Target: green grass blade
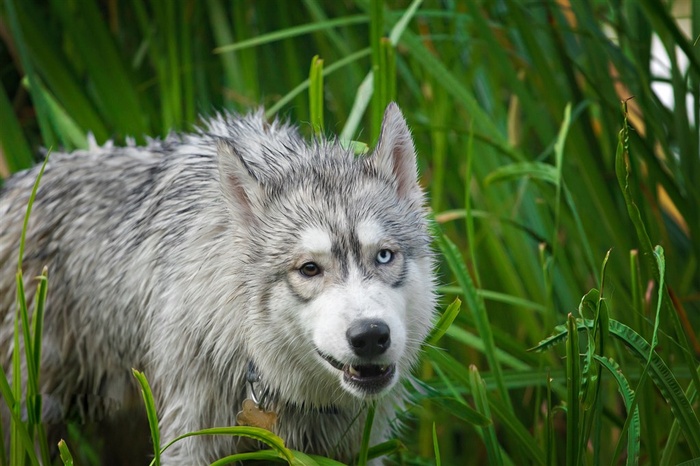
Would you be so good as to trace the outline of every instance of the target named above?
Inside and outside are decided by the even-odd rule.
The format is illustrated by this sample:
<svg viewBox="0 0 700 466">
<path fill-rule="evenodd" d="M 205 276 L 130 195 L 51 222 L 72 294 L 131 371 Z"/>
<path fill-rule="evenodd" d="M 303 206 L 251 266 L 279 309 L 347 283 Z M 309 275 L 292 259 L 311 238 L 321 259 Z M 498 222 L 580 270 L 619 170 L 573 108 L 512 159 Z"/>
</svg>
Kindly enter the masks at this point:
<svg viewBox="0 0 700 466">
<path fill-rule="evenodd" d="M 567 327 L 568 337 L 566 345 L 567 400 L 566 411 L 566 464 L 569 466 L 577 466 L 581 460 L 581 456 L 580 446 L 582 442 L 582 435 L 580 423 L 580 413 L 579 396 L 581 388 L 578 334 L 577 322 L 574 316 L 569 314 L 567 321 Z"/>
<path fill-rule="evenodd" d="M 603 356 L 595 355 L 595 359 L 606 369 L 610 372 L 617 384 L 618 390 L 628 411 L 628 416 L 632 416 L 632 421 L 628 430 L 627 441 L 627 454 L 626 465 L 631 466 L 638 464 L 640 452 L 640 443 L 641 427 L 639 410 L 637 409 L 630 413 L 629 410 L 633 406 L 634 393 L 631 388 L 619 365 L 613 360 Z"/>
<path fill-rule="evenodd" d="M 294 456 L 294 460 L 293 465 L 325 466 L 344 466 L 344 464 L 335 460 L 317 455 L 306 454 L 295 450 L 291 450 Z"/>
<path fill-rule="evenodd" d="M 374 93 L 373 105 L 381 109 L 382 113 L 389 103 L 396 99 L 396 60 L 393 43 L 386 37 L 381 37 L 378 44 L 379 52 L 379 66 L 372 69 L 374 79 L 375 91 L 379 85 L 378 92 Z"/>
<path fill-rule="evenodd" d="M 72 455 L 67 446 L 64 440 L 60 440 L 58 444 L 60 458 L 64 466 L 73 466 L 74 462 Z"/>
<path fill-rule="evenodd" d="M 439 445 L 436 428 L 436 425 L 433 421 L 433 442 L 434 450 L 435 462 L 435 466 L 441 466 L 442 463 L 440 454 Z"/>
<path fill-rule="evenodd" d="M 623 194 L 629 216 L 636 230 L 638 239 L 641 243 L 644 253 L 650 256 L 652 255 L 652 244 L 641 216 L 639 209 L 632 196 L 629 181 L 630 174 L 629 157 L 629 128 L 627 120 L 627 103 L 624 101 L 623 106 L 624 118 L 623 127 L 620 131 L 618 137 L 617 150 L 615 160 L 615 169 L 618 182 Z"/>
<path fill-rule="evenodd" d="M 658 286 L 658 291 L 656 311 L 653 328 L 652 338 L 650 346 L 650 350 L 649 359 L 651 359 L 653 351 L 654 351 L 658 343 L 658 334 L 660 322 L 660 315 L 665 296 L 665 268 L 666 270 L 664 252 L 662 247 L 657 245 L 654 249 L 654 258 L 657 267 L 659 280 Z"/>
<path fill-rule="evenodd" d="M 564 325 L 560 325 L 555 327 L 553 334 L 546 338 L 542 340 L 534 347 L 529 349 L 528 351 L 539 352 L 549 349 L 553 346 L 563 341 L 567 338 L 568 334 L 568 328 Z M 579 324 L 579 330 L 585 329 L 585 327 Z"/>
<path fill-rule="evenodd" d="M 397 439 L 392 439 L 373 446 L 368 449 L 367 458 L 372 459 L 390 455 L 406 449 L 405 445 Z"/>
<path fill-rule="evenodd" d="M 27 386 L 32 390 L 28 395 L 33 401 L 28 407 L 33 405 L 33 416 L 36 421 L 35 425 L 40 453 L 44 464 L 50 464 L 50 455 L 46 433 L 44 426 L 41 422 L 42 410 L 42 396 L 39 390 L 39 378 L 41 371 L 41 351 L 42 347 L 44 312 L 48 288 L 48 271 L 45 266 L 40 277 L 36 277 L 39 283 L 36 290 L 34 302 L 35 306 L 34 311 L 32 314 L 30 327 L 31 343 L 33 346 L 34 367 L 35 373 L 33 377 L 34 383 Z"/>
<path fill-rule="evenodd" d="M 256 427 L 240 426 L 233 426 L 229 427 L 216 427 L 203 429 L 181 435 L 170 441 L 161 448 L 160 455 L 174 444 L 183 439 L 194 436 L 213 435 L 221 435 L 247 437 L 261 442 L 269 446 L 280 455 L 281 458 L 291 463 L 294 459 L 291 451 L 285 447 L 284 442 L 280 437 L 265 429 Z M 150 463 L 155 466 L 155 460 Z"/>
<path fill-rule="evenodd" d="M 47 117 L 51 124 L 56 130 L 56 136 L 59 143 L 65 150 L 69 150 L 77 148 L 84 149 L 88 148 L 88 141 L 85 133 L 69 115 L 60 103 L 50 94 L 38 78 L 35 82 L 38 88 L 36 92 L 42 95 L 42 98 L 46 104 Z M 29 87 L 28 80 L 26 85 Z"/>
<path fill-rule="evenodd" d="M 35 309 L 32 315 L 31 324 L 31 334 L 33 346 L 34 366 L 37 371 L 37 376 L 40 372 L 41 362 L 41 345 L 43 337 L 43 328 L 44 312 L 48 289 L 48 270 L 45 266 L 40 277 L 37 277 L 39 284 L 36 291 L 36 296 L 34 301 L 35 305 Z"/>
<path fill-rule="evenodd" d="M 254 47 L 285 39 L 286 39 L 326 29 L 330 29 L 357 24 L 367 23 L 370 18 L 366 15 L 355 15 L 311 23 L 293 27 L 286 28 L 283 30 L 261 35 L 251 39 L 217 47 L 213 52 L 217 54 L 227 53 L 246 48 Z"/>
<path fill-rule="evenodd" d="M 376 405 L 373 403 L 369 405 L 367 412 L 367 416 L 365 422 L 360 448 L 357 461 L 358 466 L 367 466 L 370 439 L 372 426 L 374 419 L 376 409 Z"/>
<path fill-rule="evenodd" d="M 0 119 L 3 123 L 0 127 L 0 144 L 9 172 L 12 173 L 31 167 L 35 161 L 29 145 L 23 134 L 20 126 L 4 88 L 0 88 Z"/>
<path fill-rule="evenodd" d="M 464 181 L 464 222 L 468 244 L 468 258 L 471 263 L 474 270 L 479 270 L 476 253 L 475 240 L 474 210 L 472 204 L 472 188 L 474 164 L 474 141 L 473 122 L 470 122 L 470 127 L 465 158 L 466 165 Z M 477 283 L 480 288 L 482 287 L 480 278 Z"/>
<path fill-rule="evenodd" d="M 323 82 L 323 60 L 316 55 L 312 60 L 309 79 L 309 96 L 310 120 L 313 130 L 316 135 L 322 135 L 324 126 L 323 117 L 323 110 L 324 100 L 323 95 L 324 91 Z"/>
<path fill-rule="evenodd" d="M 227 18 L 227 14 L 222 0 L 207 0 L 207 11 L 210 25 L 214 39 L 217 48 L 214 49 L 214 53 L 221 53 L 223 48 L 231 45 L 228 44 L 237 45 L 241 43 L 234 43 L 234 38 L 232 28 Z M 231 53 L 226 53 L 220 56 L 220 61 L 224 76 L 225 84 L 228 88 L 235 89 L 242 87 L 243 83 L 242 71 L 238 59 L 240 55 Z"/>
<path fill-rule="evenodd" d="M 19 9 L 14 0 L 7 0 L 5 5 L 9 19 L 9 24 L 12 30 L 13 34 L 17 39 L 17 45 L 20 58 L 26 75 L 29 81 L 34 104 L 37 109 L 37 117 L 41 134 L 45 144 L 51 146 L 56 143 L 55 135 L 46 116 L 47 114 L 46 104 L 38 90 L 37 77 L 34 70 L 34 63 L 25 39 L 26 34 L 25 25 L 20 20 Z"/>
<path fill-rule="evenodd" d="M 348 56 L 352 51 L 352 42 L 347 41 L 348 37 L 334 28 L 325 28 L 318 31 L 323 31 L 324 36 L 328 38 L 333 47 L 337 51 L 340 56 Z M 308 13 L 308 17 L 313 18 L 315 24 L 322 24 L 330 20 L 328 14 L 332 12 L 318 0 L 301 0 Z M 369 17 L 364 15 L 364 22 L 369 22 Z M 347 18 L 350 16 L 343 16 Z"/>
<path fill-rule="evenodd" d="M 31 436 L 36 426 L 40 423 L 41 409 L 41 402 L 38 385 L 38 370 L 34 353 L 36 347 L 31 334 L 31 324 L 29 318 L 22 273 L 22 262 L 25 246 L 26 236 L 29 219 L 37 190 L 48 160 L 48 155 L 35 181 L 25 214 L 22 233 L 20 240 L 20 247 L 16 277 L 17 293 L 17 314 L 19 322 L 15 322 L 15 337 L 13 373 L 15 380 L 15 398 L 20 400 L 20 390 L 19 374 L 21 366 L 19 362 L 19 354 L 20 350 L 18 334 L 21 330 L 24 342 L 25 360 L 27 374 L 26 383 L 26 394 L 27 424 L 28 430 Z M 41 345 L 40 340 L 36 345 Z"/>
<path fill-rule="evenodd" d="M 489 406 L 491 411 L 499 420 L 502 427 L 508 438 L 524 456 L 528 461 L 524 464 L 545 465 L 545 455 L 534 438 L 532 434 L 519 418 L 504 404 L 493 396 L 489 396 Z"/>
<path fill-rule="evenodd" d="M 132 369 L 132 373 L 139 383 L 141 388 L 141 392 L 144 402 L 150 429 L 154 452 L 154 458 L 152 462 L 155 466 L 160 466 L 161 443 L 157 412 L 156 411 L 155 403 L 151 388 L 143 372 Z"/>
<path fill-rule="evenodd" d="M 478 427 L 485 427 L 492 424 L 492 420 L 484 414 L 472 408 L 465 403 L 452 398 L 440 397 L 434 397 L 429 399 L 431 403 L 432 403 L 444 410 L 447 413 L 465 422 Z"/>
<path fill-rule="evenodd" d="M 426 339 L 427 345 L 435 345 L 441 339 L 451 326 L 455 319 L 459 313 L 461 306 L 461 301 L 456 297 L 455 300 L 447 307 L 434 326 L 430 336 Z"/>
<path fill-rule="evenodd" d="M 93 92 L 98 96 L 102 112 L 106 119 L 120 129 L 122 135 L 140 136 L 151 131 L 146 121 L 146 117 L 139 94 L 133 81 L 133 77 L 118 49 L 105 23 L 97 4 L 90 0 L 78 0 L 74 2 L 66 3 L 64 8 L 56 9 L 60 14 L 60 18 L 80 56 L 91 83 Z"/>
<path fill-rule="evenodd" d="M 164 96 L 163 100 L 164 106 L 163 123 L 165 128 L 171 129 L 181 127 L 182 117 L 182 110 L 181 97 L 182 90 L 181 67 L 178 50 L 178 23 L 175 21 L 177 4 L 174 2 L 162 2 L 153 9 L 157 12 L 160 12 L 159 22 L 162 29 L 160 36 L 165 39 L 165 47 L 166 53 L 163 59 L 167 61 L 164 67 L 165 71 L 161 83 L 161 88 Z"/>
<path fill-rule="evenodd" d="M 290 102 L 298 95 L 307 89 L 310 83 L 310 79 L 306 79 L 281 98 L 272 106 L 267 110 L 265 114 L 268 118 L 274 115 L 281 110 L 284 106 Z M 368 48 L 354 53 L 335 62 L 324 68 L 323 75 L 325 78 L 336 71 L 361 59 L 370 54 L 370 49 Z"/>
<path fill-rule="evenodd" d="M 41 400 L 38 387 L 38 370 L 35 364 L 34 352 L 35 348 L 31 335 L 22 271 L 22 262 L 29 219 L 40 181 L 48 161 L 48 155 L 34 183 L 26 209 L 20 243 L 16 281 L 17 288 L 16 299 L 17 311 L 14 327 L 14 342 L 12 366 L 13 376 L 12 394 L 14 400 L 21 400 L 22 390 L 20 344 L 20 333 L 24 342 L 25 362 L 27 371 L 25 400 L 27 413 L 26 432 L 22 424 L 18 422 L 21 404 L 17 403 L 13 405 L 8 404 L 13 415 L 13 420 L 10 431 L 11 439 L 10 460 L 12 464 L 23 463 L 24 449 L 33 449 L 33 436 L 35 427 L 39 425 L 41 413 Z M 29 444 L 23 437 L 22 431 L 27 433 Z M 41 450 L 45 457 L 47 450 L 42 446 Z M 43 432 L 40 428 L 40 439 L 44 440 Z"/>
<path fill-rule="evenodd" d="M 347 145 L 347 141 L 352 140 L 357 131 L 361 119 L 369 104 L 374 91 L 374 74 L 371 69 L 358 88 L 352 109 L 340 134 L 340 141 Z M 414 0 L 397 22 L 392 28 L 389 37 L 392 48 L 396 47 L 399 41 L 410 21 L 415 15 L 423 0 Z M 396 76 L 394 75 L 391 80 L 396 86 Z M 392 97 L 396 90 L 390 93 Z M 395 74 L 395 68 L 391 71 Z"/>
<path fill-rule="evenodd" d="M 559 182 L 559 174 L 556 168 L 551 165 L 539 162 L 521 162 L 503 166 L 492 172 L 485 178 L 484 183 L 487 186 L 493 183 L 505 181 L 517 180 L 523 177 L 528 177 L 545 181 L 551 183 L 556 186 Z"/>
<path fill-rule="evenodd" d="M 559 236 L 561 204 L 561 199 L 563 184 L 563 177 L 562 173 L 563 167 L 564 151 L 567 137 L 571 123 L 571 103 L 567 103 L 564 112 L 563 122 L 562 123 L 554 145 L 555 159 L 555 183 L 554 216 L 554 221 L 550 243 L 552 248 L 552 256 L 556 262 L 558 256 L 558 245 L 557 236 Z"/>
<path fill-rule="evenodd" d="M 590 243 L 589 236 L 586 234 L 581 217 L 577 208 L 573 197 L 567 183 L 562 183 L 562 189 L 565 202 L 573 218 L 574 224 L 579 236 L 590 271 L 594 276 L 595 280 L 600 280 L 600 277 L 597 275 L 594 258 L 593 249 Z"/>
<path fill-rule="evenodd" d="M 680 463 L 676 466 L 700 466 L 700 458 L 696 458 L 694 459 Z"/>
<path fill-rule="evenodd" d="M 464 293 L 467 304 L 474 318 L 479 335 L 484 343 L 484 353 L 497 382 L 499 393 L 507 406 L 512 407 L 508 391 L 503 381 L 500 363 L 496 357 L 496 349 L 487 313 L 483 301 L 478 294 L 460 253 L 452 241 L 443 234 L 438 234 L 437 239 L 438 244 Z"/>
<path fill-rule="evenodd" d="M 633 198 L 629 184 L 630 170 L 629 155 L 629 132 L 627 102 L 623 102 L 622 108 L 624 117 L 623 124 L 618 137 L 617 151 L 615 158 L 615 167 L 618 183 L 623 194 L 628 214 L 636 230 L 638 239 L 642 245 L 642 249 L 647 257 L 653 257 L 655 262 L 653 269 L 653 273 L 658 282 L 658 293 L 656 313 L 652 338 L 645 367 L 651 369 L 655 346 L 658 340 L 658 332 L 661 307 L 666 301 L 665 296 L 665 261 L 663 251 L 660 247 L 652 249 L 652 245 L 638 207 Z M 692 450 L 696 455 L 700 454 L 700 432 L 688 439 Z M 685 336 L 677 323 L 677 319 L 673 314 L 674 310 L 671 308 L 670 312 L 680 339 L 685 341 Z M 695 382 L 697 378 L 693 370 L 694 364 L 689 356 L 685 353 L 683 354 L 692 372 Z M 692 425 L 698 422 L 695 413 L 691 410 L 693 417 L 684 420 Z M 659 374 L 652 371 L 651 376 L 659 386 Z M 678 417 L 677 406 L 675 411 L 672 404 L 672 411 Z M 678 395 L 682 393 L 679 388 L 674 394 Z M 685 348 L 688 342 L 683 341 Z M 673 376 L 669 370 L 668 375 Z M 700 425 L 692 428 L 698 429 Z M 668 378 L 663 380 L 668 383 Z M 664 394 L 664 389 L 659 388 Z M 641 393 L 638 388 L 637 393 Z M 684 432 L 689 433 L 684 428 Z M 667 389 L 666 393 L 670 393 Z"/>
<path fill-rule="evenodd" d="M 481 352 L 486 352 L 485 345 L 482 339 L 470 332 L 460 326 L 454 325 L 447 330 L 447 335 L 451 338 L 471 348 L 473 348 Z M 495 353 L 496 359 L 504 366 L 519 370 L 525 370 L 531 368 L 531 366 L 517 357 L 510 354 L 501 348 L 496 348 Z"/>
<path fill-rule="evenodd" d="M 34 12 L 25 1 L 17 9 L 18 20 L 24 33 L 22 40 L 26 41 L 28 52 L 35 65 L 36 73 L 44 78 L 47 88 L 66 109 L 67 113 L 83 128 L 88 128 L 95 136 L 98 141 L 105 141 L 110 133 L 95 107 L 87 94 L 83 83 L 73 74 L 70 59 L 63 51 L 58 43 L 52 39 L 41 17 Z M 39 95 L 32 98 L 40 100 L 36 110 L 41 126 L 46 125 L 53 135 L 53 130 L 50 126 L 47 116 L 49 110 L 47 105 Z M 27 69 L 27 74 L 30 92 L 39 89 Z M 53 139 L 46 139 L 41 142 L 46 147 L 55 146 L 57 141 Z"/>
<path fill-rule="evenodd" d="M 9 434 L 6 436 L 4 427 L 2 426 L 5 424 L 0 422 L 0 437 L 4 440 L 0 444 L 0 466 L 8 466 L 8 461 L 9 461 L 7 456 L 8 454 L 6 450 L 6 443 L 5 439 L 9 438 Z M 6 376 L 3 372 L 2 376 L 5 378 Z M 10 409 L 12 408 L 8 407 Z"/>
<path fill-rule="evenodd" d="M 35 462 L 33 437 L 36 429 L 43 463 L 49 463 L 49 455 L 45 432 L 41 422 L 42 401 L 38 383 L 41 352 L 41 339 L 43 324 L 43 311 L 46 299 L 47 283 L 45 269 L 36 291 L 35 308 L 32 322 L 29 317 L 22 271 L 22 265 L 28 224 L 32 208 L 40 182 L 48 161 L 48 154 L 35 180 L 26 210 L 21 234 L 16 281 L 17 290 L 16 295 L 17 314 L 15 318 L 12 367 L 13 377 L 12 398 L 4 397 L 12 413 L 11 434 L 11 463 L 24 462 L 24 449 L 33 451 L 29 461 Z M 20 333 L 23 337 L 26 371 L 25 401 L 27 417 L 26 424 L 19 422 L 22 381 L 21 376 Z"/>
<path fill-rule="evenodd" d="M 600 275 L 600 291 L 595 290 L 596 299 L 593 303 L 594 309 L 594 323 L 592 332 L 587 332 L 588 342 L 582 378 L 583 432 L 580 451 L 585 451 L 587 440 L 590 440 L 593 445 L 593 462 L 600 464 L 601 430 L 600 420 L 602 413 L 602 405 L 599 401 L 602 388 L 602 367 L 595 362 L 595 355 L 604 356 L 609 340 L 609 315 L 607 305 L 603 298 L 603 294 L 605 290 L 605 273 L 610 256 L 609 250 L 604 259 Z M 595 424 L 595 430 L 591 439 L 591 434 Z M 589 296 L 590 292 L 584 298 Z"/>
<path fill-rule="evenodd" d="M 480 376 L 478 370 L 475 365 L 470 365 L 469 370 L 469 376 L 471 384 L 471 391 L 477 411 L 484 415 L 485 417 L 490 419 L 491 417 L 487 395 L 483 379 Z M 503 459 L 501 455 L 501 450 L 494 425 L 492 423 L 482 428 L 482 431 L 487 453 L 489 460 L 489 464 L 496 465 L 503 464 Z"/>
<path fill-rule="evenodd" d="M 516 160 L 522 161 L 523 157 L 505 141 L 502 133 L 483 109 L 478 103 L 473 94 L 465 86 L 455 74 L 448 69 L 445 64 L 428 51 L 419 38 L 410 31 L 405 31 L 400 41 L 407 49 L 412 57 L 422 65 L 426 72 L 435 78 L 435 82 L 440 84 L 444 89 L 466 108 L 467 112 L 473 119 L 477 131 L 483 132 L 488 141 L 501 151 Z"/>
<path fill-rule="evenodd" d="M 370 19 L 369 40 L 371 51 L 371 68 L 373 79 L 373 85 L 374 93 L 371 105 L 371 127 L 370 136 L 372 142 L 377 141 L 380 132 L 383 115 L 387 102 L 386 97 L 383 93 L 385 89 L 382 82 L 383 76 L 381 40 L 383 36 L 384 24 L 384 4 L 382 0 L 369 0 Z"/>
<path fill-rule="evenodd" d="M 32 439 L 26 427 L 22 421 L 21 414 L 21 406 L 20 399 L 14 395 L 18 392 L 21 396 L 21 388 L 11 387 L 4 373 L 0 378 L 0 393 L 9 412 L 11 417 L 10 430 L 10 464 L 13 466 L 19 466 L 24 464 L 25 454 L 32 466 L 37 466 L 40 464 L 35 452 Z M 19 335 L 18 328 L 15 334 Z M 15 379 L 13 374 L 13 384 Z"/>
<path fill-rule="evenodd" d="M 323 461 L 319 462 L 317 458 L 313 457 L 312 455 L 308 455 L 302 452 L 292 450 L 293 457 L 292 466 L 323 466 Z M 325 463 L 331 466 L 338 466 L 343 464 L 332 460 L 328 460 L 332 462 Z"/>
<path fill-rule="evenodd" d="M 664 448 L 659 462 L 659 466 L 670 466 L 671 464 L 674 448 L 677 444 L 679 435 L 681 432 L 680 424 L 676 418 L 673 423 L 669 432 L 666 444 Z M 695 403 L 698 393 L 696 387 L 691 384 L 686 391 L 686 395 L 691 404 Z M 700 372 L 700 365 L 698 368 L 698 372 Z"/>
<path fill-rule="evenodd" d="M 22 233 L 20 240 L 20 245 L 18 259 L 18 270 L 21 271 L 26 239 L 26 235 L 29 219 L 40 181 L 42 177 L 49 159 L 50 151 L 49 151 L 36 178 L 28 203 L 24 219 Z"/>
<path fill-rule="evenodd" d="M 546 382 L 546 414 L 545 437 L 544 441 L 545 447 L 545 456 L 546 454 L 545 462 L 546 466 L 553 466 L 556 462 L 556 455 L 555 432 L 553 416 L 552 387 L 552 378 L 548 372 Z"/>
<path fill-rule="evenodd" d="M 518 308 L 528 309 L 539 313 L 543 313 L 547 311 L 546 306 L 527 299 L 496 291 L 490 290 L 480 289 L 476 291 L 480 297 L 485 300 L 497 302 Z M 461 295 L 463 290 L 459 287 L 453 286 L 442 286 L 437 289 L 442 294 Z"/>
<path fill-rule="evenodd" d="M 195 37 L 192 30 L 194 21 L 191 16 L 192 10 L 188 8 L 179 8 L 177 14 L 181 32 L 179 43 L 180 50 L 178 50 L 182 77 L 182 93 L 183 119 L 188 122 L 194 121 L 196 117 L 195 99 L 195 69 L 193 49 L 193 44 Z M 183 127 L 179 125 L 176 127 Z"/>
<path fill-rule="evenodd" d="M 414 17 L 424 0 L 413 0 L 402 16 L 391 29 L 389 36 L 391 43 L 395 46 L 399 43 L 409 23 Z"/>
<path fill-rule="evenodd" d="M 634 330 L 616 320 L 610 319 L 609 324 L 609 333 L 623 343 L 632 354 L 648 371 L 643 371 L 642 375 L 647 373 L 653 381 L 670 407 L 671 411 L 680 425 L 693 455 L 700 456 L 700 423 L 691 403 L 671 370 L 665 362 L 655 351 L 650 353 L 651 345 Z M 565 339 L 571 330 L 570 318 L 567 327 L 562 331 L 561 325 L 557 327 L 555 334 L 539 344 L 534 350 L 541 351 Z M 574 333 L 591 330 L 593 326 L 593 320 L 577 320 Z M 567 339 L 567 359 L 572 346 Z M 567 363 L 567 379 L 570 371 Z M 634 404 L 629 410 L 635 409 Z"/>
<path fill-rule="evenodd" d="M 21 270 L 16 273 L 17 298 L 18 314 L 20 320 L 19 329 L 23 338 L 23 345 L 25 353 L 25 363 L 27 367 L 27 385 L 25 388 L 27 391 L 27 411 L 29 426 L 29 431 L 33 433 L 33 427 L 36 423 L 35 415 L 36 413 L 33 407 L 34 401 L 30 395 L 37 392 L 36 369 L 34 365 L 35 358 L 33 354 L 34 348 L 30 332 L 30 323 L 28 315 L 28 308 L 25 295 L 25 289 Z M 19 345 L 14 348 L 19 352 Z"/>
<path fill-rule="evenodd" d="M 645 337 L 644 300 L 645 302 L 639 259 L 639 251 L 635 249 L 630 251 L 629 258 L 630 279 L 632 300 L 634 312 L 634 323 L 633 327 L 639 331 L 641 336 Z M 642 419 L 652 419 L 655 414 L 656 409 L 653 388 L 648 380 L 647 381 L 641 384 L 638 384 L 636 393 L 639 398 L 639 406 Z M 658 448 L 656 440 L 659 434 L 656 423 L 652 422 L 644 422 L 642 433 L 644 437 L 643 443 L 648 454 L 651 464 L 658 464 L 660 461 Z M 674 426 L 678 426 L 678 422 L 674 422 Z M 677 442 L 671 442 L 666 445 L 674 444 Z"/>
<path fill-rule="evenodd" d="M 681 428 L 686 437 L 691 452 L 696 456 L 700 456 L 700 422 L 692 406 L 673 373 L 661 357 L 652 349 L 651 345 L 632 329 L 621 323 L 610 319 L 610 333 L 621 340 L 632 353 L 641 363 L 649 368 L 649 375 L 669 405 L 677 421 L 681 424 Z"/>
<path fill-rule="evenodd" d="M 21 363 L 20 344 L 20 321 L 19 298 L 16 302 L 18 307 L 14 320 L 13 339 L 12 370 L 12 389 L 9 396 L 3 393 L 6 402 L 11 411 L 12 418 L 10 426 L 10 462 L 13 466 L 16 465 L 22 466 L 24 464 L 23 449 L 23 440 L 25 445 L 32 445 L 32 440 L 27 432 L 26 439 L 20 437 L 21 433 L 27 431 L 21 421 L 21 402 L 22 396 Z M 21 275 L 17 274 L 21 279 Z"/>
<path fill-rule="evenodd" d="M 649 19 L 654 23 L 658 22 L 655 29 L 667 31 L 672 36 L 673 40 L 683 51 L 688 58 L 691 66 L 696 74 L 700 74 L 700 56 L 697 51 L 697 47 L 693 48 L 691 43 L 680 29 L 674 17 L 670 13 L 664 3 L 659 0 L 641 0 L 640 3 L 648 13 Z"/>
<path fill-rule="evenodd" d="M 357 90 L 351 111 L 347 118 L 346 122 L 340 134 L 339 139 L 343 145 L 348 146 L 356 133 L 363 115 L 370 101 L 373 94 L 373 72 L 370 71 L 360 85 Z"/>
<path fill-rule="evenodd" d="M 284 457 L 280 455 L 277 451 L 271 450 L 261 450 L 261 451 L 241 453 L 227 456 L 210 463 L 210 466 L 219 466 L 235 464 L 245 464 L 244 461 L 263 461 L 275 463 L 280 462 L 284 462 Z M 288 464 L 294 464 L 293 462 Z"/>
<path fill-rule="evenodd" d="M 378 0 L 369 0 L 370 22 L 370 46 L 372 50 L 371 57 L 374 95 L 372 100 L 371 117 L 372 122 L 370 135 L 372 141 L 376 141 L 379 135 L 384 110 L 389 103 L 395 99 L 396 83 L 396 65 L 394 51 L 397 42 L 401 37 L 410 19 L 415 13 L 422 2 L 416 0 L 411 4 L 402 17 L 393 27 L 389 39 L 383 36 L 386 21 L 385 2 Z"/>
</svg>

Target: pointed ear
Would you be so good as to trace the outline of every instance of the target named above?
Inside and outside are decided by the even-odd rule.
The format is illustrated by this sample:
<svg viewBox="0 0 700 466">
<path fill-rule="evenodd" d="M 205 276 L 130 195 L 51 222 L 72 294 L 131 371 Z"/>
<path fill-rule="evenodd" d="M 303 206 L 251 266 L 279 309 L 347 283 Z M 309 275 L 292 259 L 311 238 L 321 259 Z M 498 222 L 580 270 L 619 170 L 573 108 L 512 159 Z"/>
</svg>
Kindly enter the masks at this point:
<svg viewBox="0 0 700 466">
<path fill-rule="evenodd" d="M 411 133 L 398 106 L 392 102 L 387 107 L 384 114 L 378 143 L 374 151 L 370 156 L 370 160 L 379 172 L 397 181 L 397 190 L 400 197 L 407 198 L 422 199 L 422 191 L 418 183 L 416 155 Z"/>
<path fill-rule="evenodd" d="M 253 213 L 259 210 L 263 194 L 262 185 L 250 170 L 241 156 L 236 150 L 230 141 L 221 138 L 217 143 L 218 162 L 221 190 L 230 208 L 244 219 L 247 225 L 251 225 L 257 222 L 257 216 Z"/>
</svg>

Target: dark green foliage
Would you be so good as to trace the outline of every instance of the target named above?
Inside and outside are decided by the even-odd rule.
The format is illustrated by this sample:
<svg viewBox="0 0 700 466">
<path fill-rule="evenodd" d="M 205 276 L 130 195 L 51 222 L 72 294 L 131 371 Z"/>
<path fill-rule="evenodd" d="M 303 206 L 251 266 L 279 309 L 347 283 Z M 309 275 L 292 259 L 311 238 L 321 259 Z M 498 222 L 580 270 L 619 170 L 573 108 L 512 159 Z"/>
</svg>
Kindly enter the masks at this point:
<svg viewBox="0 0 700 466">
<path fill-rule="evenodd" d="M 301 124 L 307 136 L 317 131 L 340 134 L 342 142 L 362 151 L 376 139 L 381 111 L 389 99 L 398 101 L 412 128 L 436 224 L 437 246 L 444 257 L 440 270 L 445 314 L 431 340 L 411 391 L 417 404 L 409 408 L 397 440 L 368 451 L 366 457 L 389 452 L 400 464 L 619 464 L 677 464 L 700 456 L 698 401 L 700 342 L 700 47 L 700 6 L 695 2 L 593 0 L 589 1 L 463 0 L 448 1 L 194 0 L 153 1 L 68 0 L 64 1 L 4 0 L 0 7 L 4 35 L 0 47 L 0 143 L 6 174 L 28 166 L 38 146 L 84 147 L 91 131 L 99 143 L 192 128 L 199 116 L 223 108 L 242 110 L 259 105 Z M 41 461 L 26 443 L 42 436 L 35 414 L 13 426 L 13 443 L 0 459 L 26 457 L 26 465 Z M 652 75 L 652 37 L 671 55 L 666 77 Z M 258 458 L 285 458 L 305 464 L 323 460 L 291 452 L 267 438 L 275 449 Z M 17 343 L 41 334 L 40 318 L 32 326 L 28 315 L 17 317 Z M 690 37 L 679 28 L 669 3 L 689 5 Z M 16 381 L 0 380 L 0 389 L 9 407 L 23 398 Z M 651 86 L 665 83 L 674 107 L 664 105 Z M 527 352 L 554 329 L 555 334 L 538 345 L 542 352 Z"/>
</svg>

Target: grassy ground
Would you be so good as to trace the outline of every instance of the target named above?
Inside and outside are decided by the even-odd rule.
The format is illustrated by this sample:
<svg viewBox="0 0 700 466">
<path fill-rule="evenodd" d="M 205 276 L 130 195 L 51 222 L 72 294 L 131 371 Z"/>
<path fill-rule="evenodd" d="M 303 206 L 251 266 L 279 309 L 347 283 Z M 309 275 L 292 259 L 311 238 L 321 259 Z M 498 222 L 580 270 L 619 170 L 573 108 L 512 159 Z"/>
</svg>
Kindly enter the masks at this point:
<svg viewBox="0 0 700 466">
<path fill-rule="evenodd" d="M 473 0 L 380 2 L 367 0 L 159 1 L 71 0 L 56 2 L 5 0 L 0 5 L 0 138 L 5 174 L 33 165 L 36 146 L 85 147 L 88 130 L 101 142 L 191 128 L 199 114 L 222 108 L 240 110 L 263 104 L 268 111 L 301 123 L 309 135 L 316 129 L 371 145 L 377 136 L 380 112 L 389 100 L 397 100 L 412 127 L 436 222 L 437 246 L 441 252 L 442 310 L 459 297 L 463 305 L 444 312 L 455 320 L 436 344 L 427 347 L 418 375 L 424 389 L 406 416 L 407 426 L 397 437 L 403 446 L 391 456 L 399 464 L 674 464 L 700 457 L 700 424 L 698 417 L 700 298 L 700 47 L 700 7 L 688 1 L 692 38 L 679 29 L 664 1 Z M 655 36 L 672 57 L 662 73 L 652 74 L 651 44 Z M 651 86 L 665 83 L 674 105 L 663 105 Z"/>
</svg>

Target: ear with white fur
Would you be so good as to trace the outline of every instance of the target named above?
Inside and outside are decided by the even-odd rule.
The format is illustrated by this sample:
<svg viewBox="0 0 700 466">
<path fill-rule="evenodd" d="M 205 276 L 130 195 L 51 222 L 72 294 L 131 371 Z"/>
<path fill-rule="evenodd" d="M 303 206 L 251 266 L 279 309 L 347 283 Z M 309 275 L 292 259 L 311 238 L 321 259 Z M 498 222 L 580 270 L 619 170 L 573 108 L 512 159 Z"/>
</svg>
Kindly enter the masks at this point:
<svg viewBox="0 0 700 466">
<path fill-rule="evenodd" d="M 253 213 L 260 210 L 263 193 L 263 188 L 259 181 L 250 170 L 241 156 L 229 141 L 222 139 L 217 142 L 217 147 L 220 181 L 222 192 L 230 208 L 246 220 L 248 225 L 257 223 L 257 216 Z"/>
<path fill-rule="evenodd" d="M 402 114 L 397 104 L 391 102 L 387 107 L 384 114 L 378 143 L 374 151 L 369 158 L 370 160 L 380 172 L 397 181 L 397 191 L 400 197 L 417 199 L 422 197 L 422 192 L 418 183 L 416 155 L 414 146 L 410 131 Z"/>
</svg>

